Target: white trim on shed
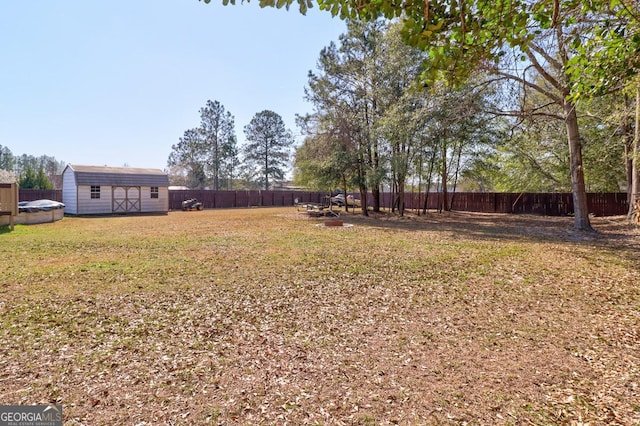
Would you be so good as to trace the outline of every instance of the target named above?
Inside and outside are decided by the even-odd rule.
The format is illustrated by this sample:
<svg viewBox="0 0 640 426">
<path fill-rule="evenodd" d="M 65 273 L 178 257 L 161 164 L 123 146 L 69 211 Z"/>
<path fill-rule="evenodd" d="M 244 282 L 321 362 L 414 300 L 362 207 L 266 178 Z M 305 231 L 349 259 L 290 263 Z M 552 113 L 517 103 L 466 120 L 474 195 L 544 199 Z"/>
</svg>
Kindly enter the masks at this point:
<svg viewBox="0 0 640 426">
<path fill-rule="evenodd" d="M 65 205 L 65 213 L 79 215 L 104 214 L 153 213 L 167 213 L 169 209 L 168 175 L 159 169 L 149 169 L 122 167 L 92 166 L 73 165 L 68 164 L 63 172 L 62 198 Z"/>
</svg>

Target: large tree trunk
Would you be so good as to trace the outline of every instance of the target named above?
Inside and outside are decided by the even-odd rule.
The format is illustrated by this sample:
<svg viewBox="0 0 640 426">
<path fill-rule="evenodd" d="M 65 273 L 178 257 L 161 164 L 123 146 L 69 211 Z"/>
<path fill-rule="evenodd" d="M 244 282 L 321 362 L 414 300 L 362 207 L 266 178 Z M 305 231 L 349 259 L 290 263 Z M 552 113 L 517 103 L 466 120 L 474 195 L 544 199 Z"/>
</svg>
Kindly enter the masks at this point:
<svg viewBox="0 0 640 426">
<path fill-rule="evenodd" d="M 346 178 L 346 177 L 343 173 L 341 177 L 341 182 L 342 188 L 344 192 L 345 199 L 345 203 L 344 208 L 345 206 L 345 212 L 349 212 L 349 205 L 347 201 L 348 197 Z"/>
<path fill-rule="evenodd" d="M 219 189 L 219 163 L 220 165 L 219 156 L 218 142 L 217 139 L 214 141 L 213 152 L 213 186 L 214 190 L 218 191 Z"/>
<path fill-rule="evenodd" d="M 380 182 L 379 178 L 380 170 L 380 159 L 378 150 L 378 146 L 377 141 L 374 145 L 373 160 L 373 172 L 375 177 L 375 181 L 372 185 L 371 189 L 373 201 L 373 212 L 380 212 L 381 205 L 380 194 Z"/>
<path fill-rule="evenodd" d="M 361 208 L 361 212 L 363 216 L 368 216 L 368 200 L 367 191 L 366 187 L 365 187 L 361 185 L 359 189 L 360 190 Z"/>
<path fill-rule="evenodd" d="M 405 189 L 405 185 L 404 180 L 402 180 L 398 182 L 398 213 L 400 217 L 404 216 L 405 206 L 405 199 L 404 195 Z"/>
<path fill-rule="evenodd" d="M 447 150 L 446 139 L 442 141 L 442 170 L 441 179 L 442 183 L 441 187 L 442 193 L 442 202 L 441 206 L 442 210 L 446 211 L 450 211 L 449 205 L 447 185 L 448 185 L 448 179 L 447 156 Z"/>
<path fill-rule="evenodd" d="M 454 145 L 454 151 L 452 155 L 457 156 L 456 166 L 454 174 L 453 192 L 450 198 L 450 205 L 449 210 L 453 210 L 454 198 L 456 194 L 457 186 L 460 170 L 461 161 L 462 143 L 463 142 L 459 141 Z"/>
<path fill-rule="evenodd" d="M 574 210 L 574 229 L 584 231 L 594 231 L 590 224 L 586 190 L 584 176 L 581 146 L 576 109 L 573 103 L 565 101 L 563 106 L 566 118 L 565 121 L 567 131 L 570 159 L 572 191 Z"/>
<path fill-rule="evenodd" d="M 373 201 L 373 211 L 376 212 L 380 212 L 380 205 L 381 207 L 380 198 L 380 190 L 379 186 L 375 186 L 371 188 L 372 197 Z"/>
<path fill-rule="evenodd" d="M 418 168 L 418 202 L 416 207 L 415 208 L 416 213 L 419 217 L 420 215 L 420 211 L 422 200 L 422 169 L 423 165 L 422 160 L 422 155 L 421 153 L 419 157 Z"/>
<path fill-rule="evenodd" d="M 368 216 L 368 202 L 366 180 L 365 172 L 363 166 L 364 162 L 362 158 L 359 158 L 357 169 L 358 177 L 358 185 L 360 194 L 361 204 L 361 212 L 363 216 Z"/>
<path fill-rule="evenodd" d="M 426 215 L 428 211 L 428 204 L 431 187 L 431 183 L 433 175 L 433 171 L 435 166 L 436 154 L 435 150 L 433 150 L 429 165 L 429 169 L 427 179 L 426 192 L 423 209 L 423 213 Z"/>
<path fill-rule="evenodd" d="M 634 154 L 634 143 L 635 139 L 631 133 L 631 137 L 625 137 L 624 144 L 624 161 L 625 173 L 627 188 L 627 200 L 630 204 L 632 200 L 633 188 L 633 178 L 634 160 L 633 162 Z M 633 130 L 629 128 L 627 129 L 630 133 Z M 624 128 L 623 131 L 627 131 Z"/>
<path fill-rule="evenodd" d="M 264 159 L 265 171 L 265 190 L 269 191 L 269 171 L 268 173 L 269 167 L 268 169 L 269 164 L 268 149 L 268 145 L 265 141 L 265 155 Z"/>
<path fill-rule="evenodd" d="M 624 114 L 620 124 L 624 148 L 624 164 L 627 189 L 627 201 L 630 206 L 632 205 L 633 169 L 633 164 L 634 134 L 634 124 L 633 122 L 634 118 L 630 115 Z M 631 102 L 628 95 L 625 94 L 623 98 L 625 109 L 626 111 L 631 109 Z"/>
<path fill-rule="evenodd" d="M 632 155 L 632 159 L 631 190 L 629 206 L 629 219 L 633 221 L 633 216 L 634 210 L 640 199 L 640 78 L 637 83 L 636 92 L 635 130 L 634 137 Z M 636 212 L 636 214 L 640 214 L 640 212 Z"/>
</svg>

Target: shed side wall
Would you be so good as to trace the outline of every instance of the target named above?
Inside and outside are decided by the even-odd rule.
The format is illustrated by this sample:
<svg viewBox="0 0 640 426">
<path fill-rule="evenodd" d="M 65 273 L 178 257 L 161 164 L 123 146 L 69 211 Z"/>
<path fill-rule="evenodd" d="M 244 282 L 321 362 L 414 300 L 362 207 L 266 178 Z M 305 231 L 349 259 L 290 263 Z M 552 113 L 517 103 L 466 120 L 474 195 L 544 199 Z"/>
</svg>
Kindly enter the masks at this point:
<svg viewBox="0 0 640 426">
<path fill-rule="evenodd" d="M 109 186 L 100 186 L 100 199 L 91 199 L 90 185 L 82 185 L 78 187 L 78 214 L 82 215 L 103 214 L 111 214 L 113 209 L 112 202 L 112 188 Z"/>
<path fill-rule="evenodd" d="M 65 205 L 65 212 L 71 214 L 78 214 L 78 204 L 76 183 L 74 171 L 70 167 L 66 167 L 63 175 L 62 196 L 62 201 Z"/>
<path fill-rule="evenodd" d="M 168 187 L 158 187 L 158 198 L 151 198 L 151 188 L 147 186 L 143 186 L 141 189 L 141 212 L 145 213 L 168 212 L 169 206 L 169 194 Z"/>
</svg>

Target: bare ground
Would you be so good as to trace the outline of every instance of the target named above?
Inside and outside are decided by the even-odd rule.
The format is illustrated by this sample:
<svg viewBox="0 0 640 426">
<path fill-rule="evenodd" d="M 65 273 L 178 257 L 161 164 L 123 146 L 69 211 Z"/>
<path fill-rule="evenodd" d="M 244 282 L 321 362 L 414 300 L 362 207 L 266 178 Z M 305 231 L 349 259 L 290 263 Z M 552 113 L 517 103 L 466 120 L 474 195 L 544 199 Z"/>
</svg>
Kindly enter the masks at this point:
<svg viewBox="0 0 640 426">
<path fill-rule="evenodd" d="M 167 216 L 94 219 L 73 218 L 0 236 L 3 274 L 0 279 L 0 404 L 62 403 L 66 425 L 163 424 L 592 424 L 640 425 L 640 234 L 620 217 L 592 219 L 598 234 L 573 232 L 571 218 L 449 213 L 407 217 L 342 215 L 350 227 L 328 228 L 292 209 L 172 213 Z"/>
</svg>

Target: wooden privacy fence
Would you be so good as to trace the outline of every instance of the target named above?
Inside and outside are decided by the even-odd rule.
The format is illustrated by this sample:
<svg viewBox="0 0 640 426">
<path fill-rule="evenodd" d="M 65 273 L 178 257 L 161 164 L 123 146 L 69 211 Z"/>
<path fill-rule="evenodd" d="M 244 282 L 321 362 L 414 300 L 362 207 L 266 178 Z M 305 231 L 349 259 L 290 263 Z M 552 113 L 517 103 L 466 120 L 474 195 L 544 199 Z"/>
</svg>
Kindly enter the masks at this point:
<svg viewBox="0 0 640 426">
<path fill-rule="evenodd" d="M 195 198 L 202 202 L 205 209 L 212 208 L 228 208 L 282 206 L 293 206 L 297 200 L 300 202 L 311 202 L 318 203 L 326 193 L 322 192 L 282 191 L 264 191 L 260 190 L 232 191 L 194 190 L 171 190 L 169 193 L 169 210 L 180 210 L 182 201 L 192 198 Z"/>
<path fill-rule="evenodd" d="M 573 199 L 571 193 L 449 193 L 448 198 L 453 210 L 492 213 L 528 214 L 554 216 L 565 216 L 573 213 Z M 589 212 L 597 216 L 626 215 L 629 207 L 626 193 L 588 193 L 587 196 Z M 428 193 L 428 199 L 426 194 L 409 193 L 405 195 L 405 209 L 422 209 L 427 197 L 427 209 L 440 209 L 442 204 L 442 193 Z M 384 207 L 390 208 L 392 204 L 392 194 L 386 192 L 382 198 Z M 370 205 L 372 200 L 370 195 L 368 199 Z"/>
<path fill-rule="evenodd" d="M 460 192 L 447 194 L 453 210 L 492 213 L 532 214 L 554 216 L 565 216 L 573 213 L 573 201 L 571 193 L 491 193 Z M 323 192 L 291 191 L 263 191 L 259 190 L 243 191 L 180 190 L 171 190 L 169 194 L 169 210 L 181 210 L 181 202 L 192 197 L 202 201 L 205 209 L 218 208 L 236 208 L 278 206 L 293 206 L 296 199 L 300 202 L 320 203 L 327 194 Z M 597 216 L 623 215 L 628 213 L 627 193 L 587 193 L 589 212 Z M 442 202 L 442 193 L 436 193 L 420 193 L 405 193 L 405 208 L 409 210 L 422 209 L 427 197 L 427 208 L 431 210 L 440 209 Z M 49 199 L 62 202 L 62 190 L 36 190 L 20 189 L 20 201 L 31 201 L 39 199 Z M 391 193 L 381 193 L 381 207 L 388 210 L 392 207 L 395 195 Z M 368 194 L 368 206 L 372 206 L 372 195 Z M 353 192 L 354 198 L 359 198 L 359 194 Z"/>
<path fill-rule="evenodd" d="M 19 201 L 23 201 L 27 202 L 30 201 L 34 201 L 44 199 L 48 199 L 54 201 L 62 202 L 62 190 L 45 190 L 27 189 L 19 188 Z"/>
</svg>

